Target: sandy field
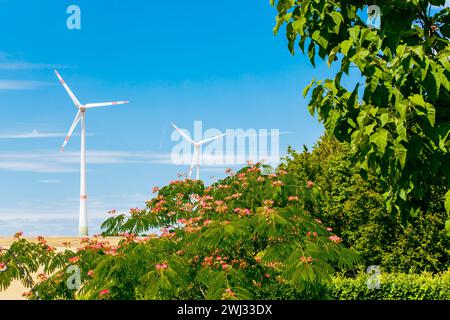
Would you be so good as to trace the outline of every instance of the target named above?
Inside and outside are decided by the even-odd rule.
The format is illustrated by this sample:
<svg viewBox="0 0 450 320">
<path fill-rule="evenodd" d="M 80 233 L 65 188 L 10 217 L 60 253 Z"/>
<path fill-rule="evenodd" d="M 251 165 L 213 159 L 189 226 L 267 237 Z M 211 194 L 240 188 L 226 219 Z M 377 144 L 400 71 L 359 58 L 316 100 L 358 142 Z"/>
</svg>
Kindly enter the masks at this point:
<svg viewBox="0 0 450 320">
<path fill-rule="evenodd" d="M 22 293 L 30 290 L 26 288 L 18 281 L 14 281 L 9 288 L 5 291 L 0 291 L 0 300 L 24 300 L 24 297 L 22 297 Z M 64 242 L 68 242 L 71 244 L 70 249 L 75 249 L 80 247 L 80 243 L 81 237 L 62 237 L 45 237 L 48 244 L 55 247 L 59 251 L 63 251 L 67 249 L 63 244 Z M 4 248 L 8 248 L 13 241 L 13 237 L 0 237 L 0 247 Z M 99 238 L 100 239 L 109 241 L 112 245 L 116 245 L 120 238 L 108 237 L 107 239 Z M 24 238 L 30 241 L 37 241 L 36 238 Z"/>
</svg>

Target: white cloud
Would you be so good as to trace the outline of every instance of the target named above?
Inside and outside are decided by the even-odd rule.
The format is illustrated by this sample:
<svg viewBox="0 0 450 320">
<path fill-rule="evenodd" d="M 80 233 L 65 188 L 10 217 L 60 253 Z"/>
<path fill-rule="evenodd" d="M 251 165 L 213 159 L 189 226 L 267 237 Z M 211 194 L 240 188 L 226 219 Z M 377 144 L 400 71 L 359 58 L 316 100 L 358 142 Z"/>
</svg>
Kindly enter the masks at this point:
<svg viewBox="0 0 450 320">
<path fill-rule="evenodd" d="M 57 179 L 49 179 L 47 180 L 41 180 L 37 181 L 40 183 L 47 184 L 57 184 L 61 183 L 61 180 Z"/>
<path fill-rule="evenodd" d="M 56 68 L 61 69 L 69 67 L 67 66 L 58 64 L 38 63 L 29 62 L 22 59 L 18 59 L 12 55 L 6 52 L 0 52 L 0 70 L 11 70 L 15 71 L 22 70 L 29 70 L 50 69 L 54 69 Z"/>
<path fill-rule="evenodd" d="M 47 85 L 49 84 L 45 82 L 35 81 L 12 80 L 8 79 L 0 79 L 0 90 L 31 90 L 39 88 Z"/>
<path fill-rule="evenodd" d="M 4 140 L 25 139 L 34 139 L 55 138 L 65 138 L 67 134 L 62 132 L 40 132 L 36 130 L 31 131 L 33 132 L 28 132 L 6 133 L 0 133 L 0 140 Z M 86 136 L 93 136 L 96 134 L 91 133 L 87 133 Z M 80 136 L 80 134 L 76 133 L 78 134 L 72 134 L 72 136 Z"/>
<path fill-rule="evenodd" d="M 0 62 L 0 70 L 12 70 L 16 71 L 21 70 L 28 70 L 49 69 L 61 69 L 66 68 L 66 66 L 60 65 L 42 64 L 38 63 L 22 62 Z"/>
<path fill-rule="evenodd" d="M 80 159 L 80 152 L 71 151 L 67 152 L 51 151 L 37 151 L 33 152 L 0 152 L 0 170 L 11 171 L 51 173 L 64 173 L 77 172 Z M 119 151 L 94 151 L 87 151 L 87 160 L 89 164 L 159 164 L 170 163 L 170 155 L 157 153 L 146 151 L 137 152 Z"/>
<path fill-rule="evenodd" d="M 31 131 L 33 132 L 12 133 L 6 134 L 8 133 L 0 133 L 0 139 L 28 139 L 47 138 L 51 138 L 64 137 L 67 135 L 64 133 L 59 133 L 43 132 L 39 132 L 36 130 Z"/>
</svg>

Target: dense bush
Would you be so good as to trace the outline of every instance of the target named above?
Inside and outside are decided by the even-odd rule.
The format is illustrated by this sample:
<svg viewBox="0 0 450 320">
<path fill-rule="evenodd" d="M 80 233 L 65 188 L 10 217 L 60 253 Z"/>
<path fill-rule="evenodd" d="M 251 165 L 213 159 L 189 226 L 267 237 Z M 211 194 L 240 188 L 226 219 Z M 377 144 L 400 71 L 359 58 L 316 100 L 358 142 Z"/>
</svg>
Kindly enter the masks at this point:
<svg viewBox="0 0 450 320">
<path fill-rule="evenodd" d="M 337 277 L 333 279 L 333 283 L 329 288 L 330 295 L 336 299 L 341 300 L 435 300 L 450 300 L 450 271 L 434 275 L 430 273 L 416 274 L 406 274 L 402 273 L 394 274 L 380 274 L 380 287 L 371 289 L 367 286 L 368 274 L 361 274 L 357 277 L 353 279 L 344 277 Z"/>
<path fill-rule="evenodd" d="M 348 144 L 339 142 L 330 136 L 324 135 L 312 151 L 305 150 L 299 154 L 290 148 L 289 155 L 281 166 L 298 184 L 306 180 L 313 180 L 320 193 L 318 214 L 322 220 L 340 233 L 345 243 L 359 252 L 364 260 L 366 266 L 375 264 L 380 265 L 388 271 L 414 272 L 431 271 L 435 272 L 446 270 L 450 267 L 450 238 L 444 230 L 444 223 L 446 214 L 440 199 L 445 192 L 435 189 L 432 195 L 435 199 L 430 199 L 429 211 L 418 216 L 404 219 L 398 214 L 392 212 L 388 213 L 385 207 L 380 183 L 374 175 L 369 174 L 365 180 L 359 175 L 359 168 L 352 165 L 352 153 Z"/>
<path fill-rule="evenodd" d="M 36 245 L 19 238 L 6 253 L 0 256 L 0 261 L 9 268 L 0 274 L 0 288 L 8 287 L 12 279 L 23 279 L 23 274 L 18 271 L 26 268 L 34 273 L 42 265 L 50 274 L 41 275 L 39 281 L 30 292 L 29 299 L 95 299 L 100 298 L 125 299 L 308 299 L 325 297 L 326 289 L 336 270 L 345 270 L 354 266 L 358 259 L 356 254 L 341 244 L 342 239 L 315 217 L 315 196 L 318 190 L 304 181 L 297 185 L 285 171 L 264 174 L 261 164 L 247 167 L 206 188 L 201 181 L 181 180 L 174 181 L 160 190 L 155 188 L 156 195 L 143 210 L 131 209 L 130 215 L 117 215 L 104 222 L 105 235 L 122 235 L 123 239 L 117 247 L 97 238 L 84 240 L 85 246 L 76 252 L 56 253 L 50 249 L 43 239 Z M 80 291 L 69 290 L 65 282 L 71 274 L 64 272 L 73 265 L 80 267 L 82 277 Z M 149 230 L 156 227 L 161 228 L 159 235 L 148 235 Z"/>
</svg>

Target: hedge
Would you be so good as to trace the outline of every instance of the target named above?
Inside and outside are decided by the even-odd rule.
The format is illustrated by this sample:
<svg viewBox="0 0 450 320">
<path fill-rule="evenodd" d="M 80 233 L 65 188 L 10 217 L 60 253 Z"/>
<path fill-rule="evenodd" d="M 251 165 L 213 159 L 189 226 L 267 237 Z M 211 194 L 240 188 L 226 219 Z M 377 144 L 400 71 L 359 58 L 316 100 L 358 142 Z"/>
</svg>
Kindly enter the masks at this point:
<svg viewBox="0 0 450 320">
<path fill-rule="evenodd" d="M 330 288 L 330 294 L 334 299 L 341 300 L 450 300 L 450 269 L 446 272 L 438 274 L 427 273 L 417 274 L 393 273 L 380 274 L 380 287 L 371 289 L 367 286 L 368 274 L 360 274 L 355 278 L 335 277 Z"/>
</svg>

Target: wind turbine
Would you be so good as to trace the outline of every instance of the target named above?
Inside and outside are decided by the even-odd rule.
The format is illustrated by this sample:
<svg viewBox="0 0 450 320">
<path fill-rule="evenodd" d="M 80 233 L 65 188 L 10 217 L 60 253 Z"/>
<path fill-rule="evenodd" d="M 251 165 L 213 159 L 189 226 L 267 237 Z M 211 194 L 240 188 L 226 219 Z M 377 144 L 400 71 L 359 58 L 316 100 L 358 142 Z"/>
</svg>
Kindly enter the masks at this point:
<svg viewBox="0 0 450 320">
<path fill-rule="evenodd" d="M 88 236 L 87 211 L 86 175 L 86 140 L 85 119 L 86 111 L 91 108 L 124 104 L 128 103 L 128 101 L 122 101 L 98 103 L 81 104 L 73 93 L 60 75 L 57 70 L 54 70 L 56 75 L 78 110 L 78 111 L 68 133 L 60 150 L 63 151 L 77 125 L 81 120 L 81 157 L 80 180 L 80 195 L 79 228 L 79 236 Z"/>
<path fill-rule="evenodd" d="M 196 164 L 196 180 L 200 180 L 200 147 L 204 144 L 218 139 L 226 135 L 227 134 L 222 134 L 215 136 L 211 138 L 205 139 L 197 142 L 192 139 L 184 132 L 175 125 L 176 124 L 171 123 L 171 124 L 180 134 L 182 136 L 190 143 L 194 146 L 194 150 L 190 167 L 189 173 L 189 177 L 191 177 L 194 165 L 195 162 Z"/>
</svg>

